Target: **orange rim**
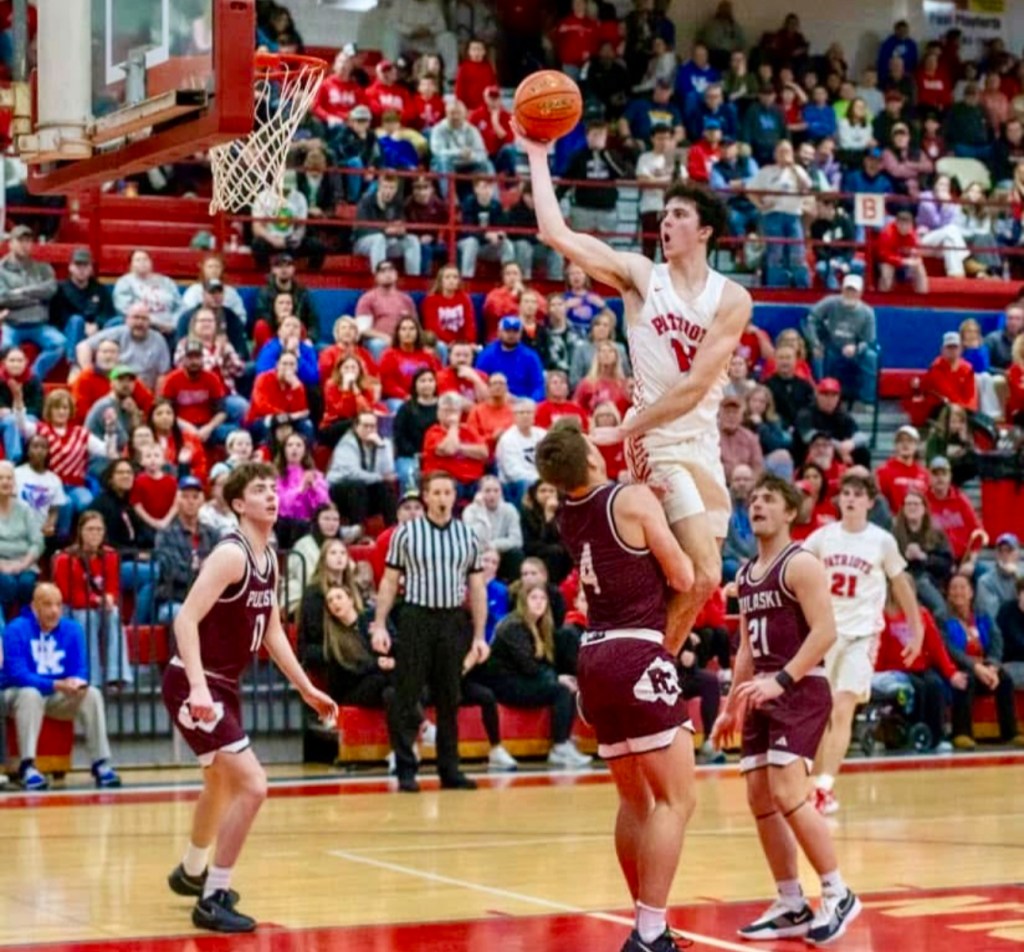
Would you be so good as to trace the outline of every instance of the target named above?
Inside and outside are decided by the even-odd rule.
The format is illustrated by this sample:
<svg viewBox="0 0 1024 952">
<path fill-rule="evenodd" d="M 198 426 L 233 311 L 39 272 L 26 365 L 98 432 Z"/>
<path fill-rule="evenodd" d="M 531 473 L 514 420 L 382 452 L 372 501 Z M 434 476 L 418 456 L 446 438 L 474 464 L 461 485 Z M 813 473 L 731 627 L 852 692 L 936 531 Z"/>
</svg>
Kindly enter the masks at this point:
<svg viewBox="0 0 1024 952">
<path fill-rule="evenodd" d="M 316 57 L 295 54 L 257 53 L 254 58 L 255 69 L 258 79 L 282 79 L 306 71 L 326 72 L 328 65 L 326 61 Z"/>
</svg>

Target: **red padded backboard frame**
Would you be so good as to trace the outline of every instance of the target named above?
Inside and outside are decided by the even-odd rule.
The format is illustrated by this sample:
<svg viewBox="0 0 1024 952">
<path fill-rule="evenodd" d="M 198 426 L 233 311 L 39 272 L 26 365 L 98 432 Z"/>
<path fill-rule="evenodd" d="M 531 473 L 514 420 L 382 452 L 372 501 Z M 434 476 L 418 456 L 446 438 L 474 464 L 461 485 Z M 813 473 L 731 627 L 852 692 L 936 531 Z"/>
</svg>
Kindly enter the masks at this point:
<svg viewBox="0 0 1024 952">
<path fill-rule="evenodd" d="M 80 191 L 163 164 L 180 160 L 217 144 L 247 135 L 253 127 L 255 18 L 255 0 L 213 0 L 213 58 L 214 92 L 207 110 L 185 117 L 170 126 L 120 148 L 81 160 L 29 167 L 28 188 L 34 194 L 56 194 Z"/>
</svg>

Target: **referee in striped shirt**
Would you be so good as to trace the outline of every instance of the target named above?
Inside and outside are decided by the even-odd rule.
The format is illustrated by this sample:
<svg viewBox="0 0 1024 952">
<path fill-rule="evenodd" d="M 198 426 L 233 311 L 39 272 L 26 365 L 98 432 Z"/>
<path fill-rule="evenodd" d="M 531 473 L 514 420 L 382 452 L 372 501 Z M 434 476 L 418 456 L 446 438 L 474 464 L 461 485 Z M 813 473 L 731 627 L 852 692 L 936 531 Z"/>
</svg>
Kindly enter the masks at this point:
<svg viewBox="0 0 1024 952">
<path fill-rule="evenodd" d="M 397 598 L 400 577 L 404 575 L 404 600 L 397 608 L 395 654 L 395 695 L 389 711 L 390 733 L 394 740 L 399 790 L 418 793 L 414 747 L 421 721 L 420 703 L 425 685 L 429 685 L 437 717 L 437 764 L 442 788 L 475 789 L 476 783 L 459 771 L 457 712 L 463 671 L 487 660 L 489 649 L 485 639 L 487 600 L 476 533 L 452 515 L 457 493 L 455 481 L 449 474 L 437 472 L 425 475 L 422 486 L 426 515 L 399 526 L 391 538 L 371 629 L 372 646 L 377 653 L 388 653 L 392 643 L 385 623 Z M 465 609 L 467 587 L 469 591 L 470 616 Z"/>
</svg>

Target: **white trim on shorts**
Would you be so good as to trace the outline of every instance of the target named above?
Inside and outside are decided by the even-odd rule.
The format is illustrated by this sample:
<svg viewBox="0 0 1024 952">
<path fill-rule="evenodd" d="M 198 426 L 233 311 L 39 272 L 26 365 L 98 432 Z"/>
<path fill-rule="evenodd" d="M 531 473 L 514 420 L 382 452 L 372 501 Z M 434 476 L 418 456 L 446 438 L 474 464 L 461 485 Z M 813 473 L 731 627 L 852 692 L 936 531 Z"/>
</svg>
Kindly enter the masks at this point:
<svg viewBox="0 0 1024 952">
<path fill-rule="evenodd" d="M 770 749 L 765 753 L 748 756 L 741 758 L 739 767 L 741 774 L 747 773 L 770 766 L 785 767 L 798 760 L 803 760 L 809 773 L 813 768 L 813 761 L 791 752 Z"/>
<path fill-rule="evenodd" d="M 585 631 L 581 637 L 581 647 L 597 644 L 602 644 L 613 640 L 630 639 L 646 641 L 660 645 L 664 645 L 664 634 L 653 629 L 636 628 L 634 629 L 615 629 L 603 631 Z"/>
<path fill-rule="evenodd" d="M 196 755 L 199 763 L 202 767 L 209 767 L 214 763 L 216 756 L 220 753 L 239 753 L 247 749 L 252 745 L 250 739 L 247 735 L 237 741 L 233 742 L 215 750 L 200 755 Z"/>
<path fill-rule="evenodd" d="M 681 724 L 655 734 L 637 738 L 629 738 L 613 744 L 598 744 L 598 754 L 605 761 L 629 755 L 636 755 L 649 753 L 669 747 L 674 741 L 677 734 L 680 729 L 688 730 L 692 735 L 696 733 L 695 728 L 692 721 L 688 719 Z"/>
</svg>

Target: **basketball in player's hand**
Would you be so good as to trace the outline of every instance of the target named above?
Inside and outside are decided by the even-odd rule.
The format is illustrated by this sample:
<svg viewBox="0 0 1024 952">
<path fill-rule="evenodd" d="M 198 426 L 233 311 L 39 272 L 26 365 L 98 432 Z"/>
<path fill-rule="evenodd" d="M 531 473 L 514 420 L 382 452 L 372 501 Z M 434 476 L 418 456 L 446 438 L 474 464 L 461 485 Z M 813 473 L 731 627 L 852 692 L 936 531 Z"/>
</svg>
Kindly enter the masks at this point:
<svg viewBox="0 0 1024 952">
<path fill-rule="evenodd" d="M 531 74 L 521 82 L 515 93 L 513 111 L 517 123 L 527 138 L 540 142 L 551 142 L 569 133 L 578 123 L 582 114 L 582 95 L 576 83 L 564 73 L 554 70 L 543 70 Z"/>
</svg>

